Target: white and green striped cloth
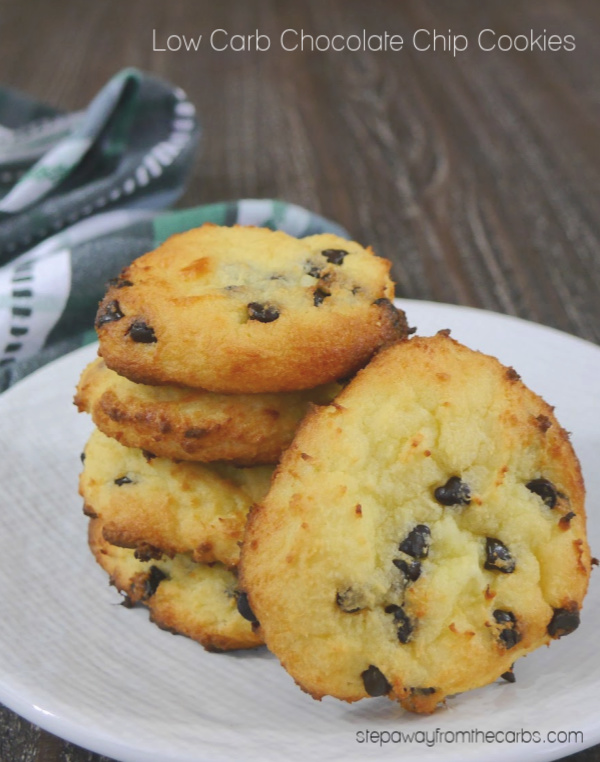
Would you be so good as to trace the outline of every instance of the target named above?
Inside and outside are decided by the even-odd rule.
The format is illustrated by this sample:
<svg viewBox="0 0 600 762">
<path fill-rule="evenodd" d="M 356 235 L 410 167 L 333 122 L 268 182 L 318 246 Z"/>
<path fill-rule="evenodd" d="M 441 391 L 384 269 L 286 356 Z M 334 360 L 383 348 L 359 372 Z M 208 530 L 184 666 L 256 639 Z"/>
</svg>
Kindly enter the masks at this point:
<svg viewBox="0 0 600 762">
<path fill-rule="evenodd" d="M 128 69 L 114 76 L 82 113 L 62 114 L 19 93 L 0 88 L 0 392 L 24 376 L 61 355 L 95 339 L 93 323 L 98 302 L 103 296 L 107 281 L 138 256 L 152 249 L 170 235 L 209 222 L 226 225 L 248 224 L 280 229 L 299 237 L 327 231 L 346 236 L 344 229 L 298 206 L 270 200 L 240 200 L 163 213 L 156 211 L 173 203 L 183 191 L 200 134 L 194 108 L 183 91 L 146 74 Z"/>
</svg>

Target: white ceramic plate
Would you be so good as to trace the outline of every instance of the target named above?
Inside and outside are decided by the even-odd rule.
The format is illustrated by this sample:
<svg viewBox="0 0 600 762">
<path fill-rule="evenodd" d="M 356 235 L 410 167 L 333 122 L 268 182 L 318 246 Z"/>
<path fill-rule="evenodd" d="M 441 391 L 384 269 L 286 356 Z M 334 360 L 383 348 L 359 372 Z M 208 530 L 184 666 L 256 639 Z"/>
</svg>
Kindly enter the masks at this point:
<svg viewBox="0 0 600 762">
<path fill-rule="evenodd" d="M 498 683 L 449 700 L 447 707 L 428 717 L 411 716 L 386 699 L 373 699 L 348 705 L 329 698 L 317 703 L 301 691 L 266 650 L 235 654 L 209 654 L 192 641 L 163 632 L 149 623 L 146 610 L 127 610 L 86 548 L 86 525 L 77 491 L 79 454 L 92 426 L 86 415 L 77 415 L 71 401 L 79 373 L 96 349 L 88 346 L 42 369 L 0 397 L 0 701 L 43 728 L 83 746 L 125 762 L 225 762 L 392 759 L 439 760 L 552 760 L 600 742 L 599 571 L 594 574 L 579 631 L 517 662 L 517 684 Z M 556 406 L 558 419 L 571 432 L 587 481 L 591 550 L 600 553 L 600 385 L 600 348 L 547 328 L 500 315 L 447 305 L 404 301 L 402 305 L 422 336 L 450 327 L 454 337 L 515 367 L 526 383 Z M 548 731 L 581 731 L 584 741 L 559 744 L 546 739 Z M 520 731 L 540 734 L 540 742 L 515 743 Z M 457 731 L 470 731 L 472 743 L 449 742 Z M 503 743 L 482 739 L 486 732 L 507 732 Z M 364 731 L 395 733 L 366 742 Z M 416 734 L 411 742 L 398 733 Z"/>
</svg>

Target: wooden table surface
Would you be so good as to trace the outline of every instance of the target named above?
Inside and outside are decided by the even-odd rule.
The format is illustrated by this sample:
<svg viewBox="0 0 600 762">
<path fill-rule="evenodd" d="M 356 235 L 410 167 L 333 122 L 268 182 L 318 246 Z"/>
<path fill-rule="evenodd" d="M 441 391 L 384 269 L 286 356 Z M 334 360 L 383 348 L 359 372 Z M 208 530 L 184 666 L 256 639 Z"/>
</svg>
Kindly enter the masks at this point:
<svg viewBox="0 0 600 762">
<path fill-rule="evenodd" d="M 312 0 L 296 3 L 274 0 L 205 2 L 194 0 L 108 0 L 93 3 L 76 0 L 0 0 L 0 80 L 66 109 L 82 108 L 115 71 L 131 65 L 156 73 L 183 87 L 197 106 L 204 128 L 203 148 L 181 206 L 245 197 L 275 197 L 298 203 L 344 224 L 356 239 L 392 260 L 399 296 L 476 306 L 549 325 L 600 343 L 600 93 L 600 4 L 595 0 L 369 0 Z M 401 52 L 285 52 L 277 45 L 280 33 L 287 27 L 313 34 L 398 33 L 408 42 L 418 28 L 468 35 L 470 43 L 466 52 L 416 51 L 407 44 Z M 106 760 L 37 729 L 8 710 L 0 709 L 0 762 L 98 762 Z M 258 29 L 273 39 L 268 52 L 153 52 L 152 29 L 162 41 L 170 34 L 205 35 L 218 28 L 247 35 Z M 575 51 L 485 52 L 477 47 L 477 33 L 488 27 L 499 34 L 540 33 L 574 35 Z M 600 761 L 600 746 L 571 757 L 581 762 Z"/>
</svg>

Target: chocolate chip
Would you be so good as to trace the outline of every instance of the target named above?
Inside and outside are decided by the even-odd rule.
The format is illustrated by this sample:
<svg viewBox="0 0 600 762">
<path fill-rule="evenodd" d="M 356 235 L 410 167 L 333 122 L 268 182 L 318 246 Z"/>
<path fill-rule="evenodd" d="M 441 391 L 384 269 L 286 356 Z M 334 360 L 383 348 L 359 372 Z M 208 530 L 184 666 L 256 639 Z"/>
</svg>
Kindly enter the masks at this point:
<svg viewBox="0 0 600 762">
<path fill-rule="evenodd" d="M 502 572 L 507 574 L 515 571 L 516 563 L 507 547 L 502 542 L 495 538 L 486 538 L 486 560 L 484 566 L 485 569 Z"/>
<path fill-rule="evenodd" d="M 312 265 L 310 262 L 306 264 L 308 269 L 306 271 L 308 275 L 317 279 L 320 279 L 322 271 L 322 269 L 315 265 Z"/>
<path fill-rule="evenodd" d="M 328 249 L 321 252 L 321 253 L 331 264 L 340 265 L 342 264 L 344 259 L 349 253 L 348 251 L 340 249 Z"/>
<path fill-rule="evenodd" d="M 520 380 L 521 377 L 515 369 L 511 367 L 509 367 L 506 371 L 506 377 L 508 381 L 514 382 Z"/>
<path fill-rule="evenodd" d="M 574 512 L 570 511 L 559 519 L 559 525 L 561 525 L 561 528 L 568 529 L 570 525 L 571 520 L 575 517 L 576 514 Z"/>
<path fill-rule="evenodd" d="M 415 695 L 433 695 L 436 691 L 436 687 L 410 687 L 410 692 Z"/>
<path fill-rule="evenodd" d="M 314 292 L 313 298 L 313 302 L 316 307 L 320 306 L 326 298 L 330 296 L 329 293 L 320 288 L 316 288 Z"/>
<path fill-rule="evenodd" d="M 364 608 L 361 594 L 351 588 L 345 590 L 336 594 L 336 603 L 340 609 L 346 613 L 356 613 Z"/>
<path fill-rule="evenodd" d="M 435 499 L 444 506 L 463 505 L 469 505 L 471 501 L 471 494 L 469 486 L 457 476 L 451 476 L 444 485 L 435 489 L 434 494 Z"/>
<path fill-rule="evenodd" d="M 551 637 L 555 638 L 559 638 L 572 632 L 577 629 L 580 623 L 579 611 L 560 608 L 555 610 L 547 629 Z"/>
<path fill-rule="evenodd" d="M 505 628 L 500 632 L 499 637 L 506 649 L 510 649 L 514 647 L 521 639 L 521 635 L 516 629 L 510 628 Z"/>
<path fill-rule="evenodd" d="M 280 316 L 280 312 L 274 307 L 254 302 L 247 305 L 249 318 L 252 320 L 256 320 L 263 323 L 269 323 L 275 321 Z"/>
<path fill-rule="evenodd" d="M 386 312 L 394 330 L 401 335 L 404 336 L 408 333 L 408 327 L 404 313 L 396 308 L 390 300 L 386 298 L 379 298 L 373 302 L 373 305 L 380 307 Z"/>
<path fill-rule="evenodd" d="M 421 563 L 418 561 L 407 562 L 401 559 L 394 559 L 393 563 L 397 568 L 401 570 L 407 579 L 414 582 L 420 577 L 421 571 Z"/>
<path fill-rule="evenodd" d="M 556 488 L 550 481 L 544 478 L 539 478 L 531 481 L 526 484 L 527 489 L 540 497 L 546 506 L 552 509 L 557 504 L 558 494 Z"/>
<path fill-rule="evenodd" d="M 82 464 L 85 463 L 86 456 L 85 452 L 81 452 L 80 457 L 80 458 Z"/>
<path fill-rule="evenodd" d="M 155 594 L 160 583 L 168 577 L 158 566 L 152 566 L 147 575 L 144 584 L 144 591 L 142 596 L 142 600 L 147 600 Z"/>
<path fill-rule="evenodd" d="M 109 302 L 100 309 L 96 318 L 95 325 L 98 328 L 107 323 L 114 322 L 122 319 L 124 315 L 121 311 L 118 301 L 114 300 Z"/>
<path fill-rule="evenodd" d="M 255 624 L 258 624 L 258 621 L 251 608 L 249 604 L 248 597 L 245 592 L 241 591 L 237 593 L 237 609 L 241 616 L 248 621 Z"/>
<path fill-rule="evenodd" d="M 430 541 L 430 529 L 425 525 L 417 525 L 402 542 L 399 546 L 399 550 L 414 558 L 421 559 L 428 557 Z"/>
<path fill-rule="evenodd" d="M 516 624 L 516 618 L 512 612 L 505 610 L 498 609 L 493 612 L 494 619 L 497 623 L 502 624 Z"/>
<path fill-rule="evenodd" d="M 394 604 L 391 604 L 384 608 L 385 612 L 393 614 L 394 620 L 398 626 L 397 635 L 401 643 L 405 644 L 409 642 L 414 628 L 411 620 L 402 607 Z"/>
<path fill-rule="evenodd" d="M 516 682 L 516 678 L 512 669 L 504 673 L 502 673 L 500 677 L 510 683 L 514 683 Z"/>
<path fill-rule="evenodd" d="M 148 462 L 149 462 L 157 457 L 155 454 L 147 450 L 143 449 L 142 450 L 142 454 L 146 460 Z"/>
<path fill-rule="evenodd" d="M 404 644 L 408 643 L 412 635 L 413 630 L 413 626 L 409 618 L 405 615 L 404 619 L 399 620 L 399 625 L 397 631 L 397 635 L 400 642 Z"/>
<path fill-rule="evenodd" d="M 375 665 L 370 665 L 367 670 L 363 671 L 361 674 L 365 690 L 371 697 L 377 697 L 387 695 L 391 690 L 391 686 L 381 671 Z"/>
<path fill-rule="evenodd" d="M 152 327 L 148 326 L 143 320 L 136 320 L 131 325 L 128 332 L 130 337 L 134 342 L 147 344 L 156 342 L 157 340 L 156 336 Z"/>
<path fill-rule="evenodd" d="M 493 617 L 497 623 L 504 626 L 500 632 L 498 637 L 506 649 L 513 648 L 521 639 L 521 635 L 516 628 L 517 621 L 515 615 L 510 611 L 498 609 L 493 612 Z"/>
<path fill-rule="evenodd" d="M 114 480 L 114 484 L 118 486 L 122 486 L 126 484 L 130 484 L 134 481 L 127 476 L 123 476 Z"/>
</svg>

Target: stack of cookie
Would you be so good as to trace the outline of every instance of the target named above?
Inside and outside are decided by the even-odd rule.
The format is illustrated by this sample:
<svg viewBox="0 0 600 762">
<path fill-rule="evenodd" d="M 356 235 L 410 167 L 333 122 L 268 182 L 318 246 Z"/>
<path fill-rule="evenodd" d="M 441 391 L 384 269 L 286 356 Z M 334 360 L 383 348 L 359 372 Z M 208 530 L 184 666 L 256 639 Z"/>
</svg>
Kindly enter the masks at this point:
<svg viewBox="0 0 600 762">
<path fill-rule="evenodd" d="M 266 495 L 274 467 L 310 406 L 330 403 L 341 388 L 337 382 L 357 372 L 381 346 L 407 337 L 405 316 L 393 307 L 389 263 L 356 244 L 332 235 L 319 235 L 300 240 L 266 229 L 206 226 L 174 237 L 130 265 L 110 285 L 96 317 L 101 356 L 82 373 L 75 400 L 79 410 L 90 413 L 97 428 L 86 446 L 80 489 L 90 521 L 89 544 L 97 560 L 130 603 L 145 603 L 157 625 L 191 636 L 210 649 L 248 648 L 263 642 L 238 590 L 236 571 L 248 510 Z"/>
</svg>

